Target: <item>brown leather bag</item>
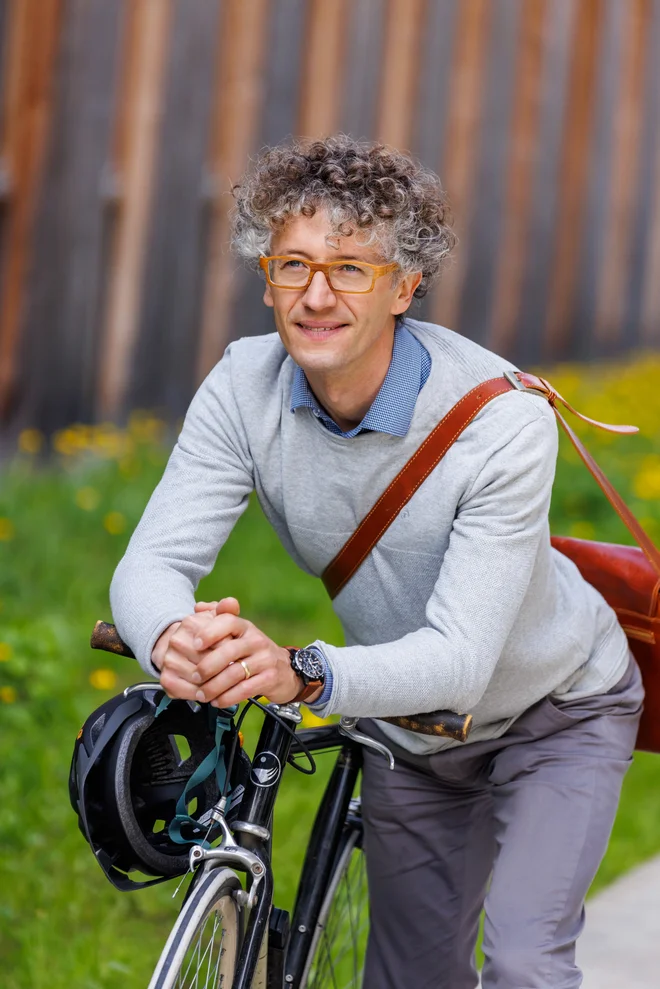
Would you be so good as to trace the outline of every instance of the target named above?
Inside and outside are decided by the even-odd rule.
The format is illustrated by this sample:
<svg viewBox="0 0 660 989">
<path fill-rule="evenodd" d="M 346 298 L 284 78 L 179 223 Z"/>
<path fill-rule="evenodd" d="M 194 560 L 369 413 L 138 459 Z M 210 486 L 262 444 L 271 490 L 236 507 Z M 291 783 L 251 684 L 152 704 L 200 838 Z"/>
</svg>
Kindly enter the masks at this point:
<svg viewBox="0 0 660 989">
<path fill-rule="evenodd" d="M 636 427 L 607 425 L 588 418 L 577 412 L 542 378 L 521 372 L 507 372 L 500 378 L 490 379 L 466 394 L 438 424 L 384 492 L 347 542 L 324 571 L 321 579 L 333 599 L 351 578 L 406 503 L 440 461 L 451 445 L 485 405 L 495 397 L 511 390 L 530 391 L 546 398 L 577 451 L 638 544 L 633 547 L 565 537 L 553 537 L 552 545 L 573 560 L 586 580 L 599 591 L 615 611 L 641 670 L 646 692 L 645 705 L 637 741 L 637 748 L 660 753 L 660 553 L 557 408 L 558 401 L 582 420 L 605 430 L 623 434 L 637 432 Z"/>
</svg>

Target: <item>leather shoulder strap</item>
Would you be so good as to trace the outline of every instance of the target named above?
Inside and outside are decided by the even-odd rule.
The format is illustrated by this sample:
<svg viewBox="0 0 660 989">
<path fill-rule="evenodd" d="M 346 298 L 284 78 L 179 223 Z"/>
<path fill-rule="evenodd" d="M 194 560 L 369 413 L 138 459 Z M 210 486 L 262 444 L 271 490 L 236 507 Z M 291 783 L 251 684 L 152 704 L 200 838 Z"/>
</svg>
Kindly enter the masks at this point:
<svg viewBox="0 0 660 989">
<path fill-rule="evenodd" d="M 321 578 L 331 598 L 336 597 L 360 566 L 389 526 L 425 479 L 438 464 L 453 443 L 486 404 L 498 395 L 514 390 L 535 392 L 546 398 L 577 451 L 612 505 L 656 571 L 660 576 L 660 553 L 618 493 L 555 406 L 559 401 L 575 415 L 594 426 L 613 432 L 628 434 L 638 431 L 636 427 L 604 424 L 583 416 L 570 406 L 544 379 L 522 372 L 506 372 L 503 376 L 486 381 L 468 392 L 437 425 L 383 493 L 353 534 L 324 571 Z"/>
<path fill-rule="evenodd" d="M 520 384 L 514 385 L 522 390 L 540 393 L 547 399 L 553 410 L 558 421 L 568 436 L 574 447 L 607 498 L 659 576 L 660 576 L 660 552 L 612 484 L 574 431 L 569 425 L 556 407 L 557 402 L 563 404 L 568 410 L 581 419 L 599 428 L 618 433 L 627 434 L 639 432 L 637 427 L 632 426 L 604 424 L 581 415 L 544 379 L 530 374 L 520 372 L 509 377 L 509 381 L 513 376 Z"/>
<path fill-rule="evenodd" d="M 383 534 L 428 475 L 432 472 L 453 443 L 486 404 L 497 396 L 511 390 L 513 386 L 505 377 L 487 380 L 468 392 L 445 416 L 427 437 L 416 452 L 392 481 L 346 543 L 324 571 L 321 578 L 331 598 L 335 597 L 358 569 Z"/>
</svg>

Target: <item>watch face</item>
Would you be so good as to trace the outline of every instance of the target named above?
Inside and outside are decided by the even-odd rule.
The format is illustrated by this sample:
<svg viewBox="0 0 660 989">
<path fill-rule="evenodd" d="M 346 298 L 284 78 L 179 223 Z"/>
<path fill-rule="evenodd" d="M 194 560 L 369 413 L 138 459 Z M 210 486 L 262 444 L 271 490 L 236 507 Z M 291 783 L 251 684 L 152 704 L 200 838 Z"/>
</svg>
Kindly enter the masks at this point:
<svg viewBox="0 0 660 989">
<path fill-rule="evenodd" d="M 313 651 L 305 649 L 299 649 L 292 661 L 292 665 L 294 669 L 303 679 L 305 683 L 324 679 L 324 664 Z"/>
</svg>

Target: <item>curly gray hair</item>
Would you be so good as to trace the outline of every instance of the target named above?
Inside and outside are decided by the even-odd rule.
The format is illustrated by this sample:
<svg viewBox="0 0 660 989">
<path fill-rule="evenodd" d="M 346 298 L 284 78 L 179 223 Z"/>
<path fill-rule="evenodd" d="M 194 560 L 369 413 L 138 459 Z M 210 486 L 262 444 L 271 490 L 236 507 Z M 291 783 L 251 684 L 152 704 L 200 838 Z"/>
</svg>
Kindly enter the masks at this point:
<svg viewBox="0 0 660 989">
<path fill-rule="evenodd" d="M 379 143 L 358 141 L 340 133 L 324 140 L 300 141 L 265 149 L 258 156 L 240 183 L 232 189 L 236 204 L 232 212 L 232 244 L 234 252 L 256 266 L 260 256 L 269 254 L 271 236 L 293 216 L 313 216 L 319 208 L 327 210 L 337 236 L 358 235 L 363 246 L 376 244 L 385 258 L 397 262 L 402 273 L 422 272 L 422 279 L 415 293 L 416 298 L 422 298 L 438 274 L 443 259 L 449 254 L 455 243 L 448 203 L 438 177 L 407 154 Z"/>
</svg>

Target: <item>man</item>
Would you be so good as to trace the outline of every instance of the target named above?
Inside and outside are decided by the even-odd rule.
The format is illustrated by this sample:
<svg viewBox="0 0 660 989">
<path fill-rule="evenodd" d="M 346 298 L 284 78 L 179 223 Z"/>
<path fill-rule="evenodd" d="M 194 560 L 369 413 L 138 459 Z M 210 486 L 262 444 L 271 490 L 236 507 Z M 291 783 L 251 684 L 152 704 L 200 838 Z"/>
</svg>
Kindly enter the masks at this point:
<svg viewBox="0 0 660 989">
<path fill-rule="evenodd" d="M 555 418 L 543 397 L 511 392 L 490 402 L 458 439 L 334 601 L 348 644 L 341 648 L 319 641 L 292 655 L 240 615 L 236 599 L 194 605 L 194 594 L 255 488 L 263 510 L 296 563 L 318 576 L 442 416 L 478 383 L 513 365 L 445 328 L 404 317 L 412 301 L 426 291 L 453 243 L 440 181 L 404 154 L 340 137 L 263 152 L 235 193 L 234 242 L 239 254 L 260 265 L 266 277 L 264 301 L 273 311 L 277 334 L 235 341 L 196 393 L 170 461 L 112 581 L 111 600 L 118 631 L 170 695 L 225 706 L 262 693 L 278 703 L 302 697 L 322 714 L 341 713 L 368 719 L 443 709 L 473 713 L 475 727 L 466 745 L 415 734 L 377 720 L 360 723 L 395 751 L 396 771 L 366 752 L 362 793 L 372 917 L 364 983 L 367 989 L 475 989 L 474 949 L 485 897 L 483 989 L 572 989 L 581 983 L 574 945 L 582 927 L 584 898 L 607 845 L 622 782 L 633 749 L 643 696 L 640 676 L 614 614 L 571 562 L 550 548 L 548 512 L 557 448 Z"/>
</svg>

